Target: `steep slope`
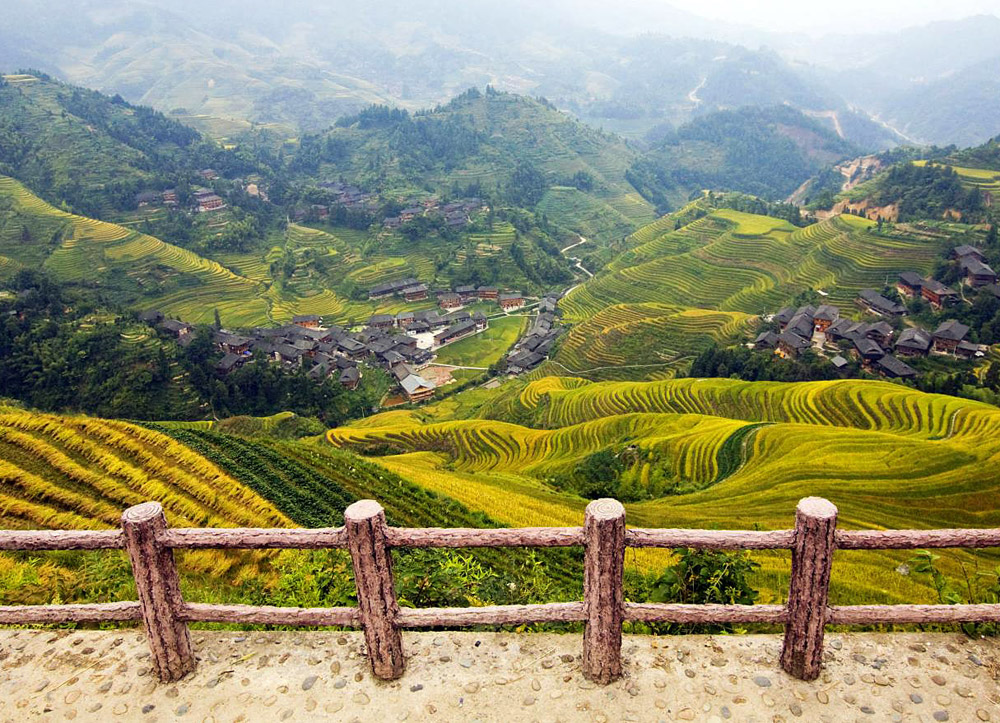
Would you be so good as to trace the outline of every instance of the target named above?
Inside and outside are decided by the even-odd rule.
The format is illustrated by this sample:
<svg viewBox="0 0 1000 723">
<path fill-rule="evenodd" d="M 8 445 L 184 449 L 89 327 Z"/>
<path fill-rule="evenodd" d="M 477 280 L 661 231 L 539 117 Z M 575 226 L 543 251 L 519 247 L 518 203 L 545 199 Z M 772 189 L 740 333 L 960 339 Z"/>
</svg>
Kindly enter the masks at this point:
<svg viewBox="0 0 1000 723">
<path fill-rule="evenodd" d="M 649 199 L 661 207 L 682 204 L 692 193 L 704 189 L 741 191 L 773 200 L 784 199 L 802 183 L 821 170 L 844 158 L 859 155 L 859 149 L 829 128 L 789 106 L 765 108 L 744 108 L 706 114 L 668 134 L 631 166 L 628 177 Z"/>
<path fill-rule="evenodd" d="M 544 101 L 488 90 L 485 94 L 473 89 L 433 111 L 412 115 L 383 108 L 371 108 L 355 116 L 339 119 L 337 127 L 324 134 L 322 146 L 331 150 L 316 170 L 323 177 L 349 176 L 366 186 L 393 189 L 430 187 L 440 191 L 468 187 L 494 189 L 518 205 L 543 210 L 555 222 L 585 234 L 619 235 L 652 218 L 652 209 L 625 179 L 625 171 L 639 153 L 617 138 L 586 127 Z"/>
<path fill-rule="evenodd" d="M 837 216 L 801 229 L 779 219 L 710 207 L 704 198 L 689 208 L 700 208 L 701 218 L 675 229 L 676 221 L 669 215 L 629 237 L 630 248 L 594 278 L 574 289 L 561 303 L 565 320 L 574 324 L 554 358 L 567 371 L 598 379 L 642 378 L 677 367 L 713 341 L 725 342 L 746 334 L 753 321 L 751 316 L 772 313 L 804 293 L 822 292 L 824 302 L 838 305 L 849 315 L 857 292 L 864 288 L 881 288 L 886 278 L 910 269 L 929 274 L 946 241 L 901 233 L 871 234 L 872 222 L 853 216 Z"/>
<path fill-rule="evenodd" d="M 76 212 L 95 217 L 110 209 L 134 207 L 135 193 L 152 185 L 162 187 L 178 175 L 213 166 L 221 170 L 240 170 L 234 156 L 203 140 L 197 132 L 146 107 L 133 106 L 120 99 L 58 82 L 43 75 L 10 75 L 0 86 L 0 173 L 15 176 L 52 201 L 68 203 Z"/>
<path fill-rule="evenodd" d="M 261 296 L 262 286 L 190 251 L 120 226 L 67 213 L 44 202 L 15 180 L 0 175 L 0 255 L 14 259 L 19 265 L 45 268 L 63 282 L 104 285 L 125 300 L 144 308 L 155 307 L 193 322 L 210 322 L 213 317 L 213 308 L 218 308 L 233 325 L 267 320 L 268 305 Z"/>
</svg>

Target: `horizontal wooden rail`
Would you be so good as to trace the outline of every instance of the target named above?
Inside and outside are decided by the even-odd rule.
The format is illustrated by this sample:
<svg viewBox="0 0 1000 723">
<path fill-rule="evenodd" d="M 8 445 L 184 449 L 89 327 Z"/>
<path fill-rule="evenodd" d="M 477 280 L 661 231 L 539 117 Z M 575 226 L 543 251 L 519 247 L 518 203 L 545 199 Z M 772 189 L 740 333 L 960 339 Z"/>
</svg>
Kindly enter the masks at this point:
<svg viewBox="0 0 1000 723">
<path fill-rule="evenodd" d="M 396 617 L 397 624 L 404 628 L 416 628 L 450 626 L 494 625 L 582 621 L 584 617 L 584 607 L 582 602 L 529 605 L 494 606 L 463 608 L 435 608 L 427 609 L 401 608 Z"/>
<path fill-rule="evenodd" d="M 651 548 L 676 548 L 687 547 L 704 549 L 790 549 L 794 539 L 794 530 L 762 531 L 727 531 L 680 529 L 650 529 L 634 528 L 627 531 L 625 541 L 627 546 Z"/>
<path fill-rule="evenodd" d="M 92 531 L 58 530 L 0 530 L 0 551 L 87 550 L 110 549 L 124 549 L 124 538 L 121 530 Z"/>
<path fill-rule="evenodd" d="M 858 625 L 887 624 L 939 624 L 969 622 L 1000 622 L 1000 605 L 992 604 L 975 604 L 973 605 L 874 605 L 840 606 L 828 608 L 826 618 L 827 624 Z"/>
<path fill-rule="evenodd" d="M 837 531 L 835 536 L 837 549 L 904 549 L 1000 547 L 1000 529 L 941 529 L 937 530 L 899 530 L 877 531 L 865 530 L 851 531 L 845 530 Z"/>
<path fill-rule="evenodd" d="M 178 617 L 185 622 L 235 623 L 248 624 L 299 626 L 338 626 L 357 627 L 359 623 L 358 609 L 349 607 L 319 608 L 301 608 L 237 605 L 218 605 L 191 603 L 186 603 L 178 610 Z"/>
<path fill-rule="evenodd" d="M 787 608 L 782 605 L 730 605 L 708 604 L 702 605 L 682 604 L 625 603 L 625 621 L 697 624 L 714 623 L 718 624 L 741 623 L 771 623 L 778 624 L 787 622 Z"/>
<path fill-rule="evenodd" d="M 583 527 L 515 528 L 482 529 L 478 528 L 406 528 L 388 527 L 386 533 L 386 544 L 391 547 L 416 548 L 507 547 L 563 547 L 584 545 Z"/>
<path fill-rule="evenodd" d="M 808 680 L 818 677 L 822 659 L 824 629 L 827 625 L 942 624 L 966 622 L 1000 622 L 1000 605 L 893 605 L 828 606 L 829 577 L 835 550 L 849 550 L 1000 547 L 1000 529 L 865 531 L 836 530 L 837 509 L 824 499 L 806 498 L 798 504 L 795 529 L 764 531 L 625 528 L 625 509 L 615 500 L 596 500 L 587 507 L 584 526 L 486 529 L 400 528 L 388 526 L 381 506 L 370 500 L 356 502 L 345 511 L 345 527 L 315 529 L 227 528 L 168 528 L 159 503 L 145 503 L 124 511 L 121 530 L 92 531 L 0 530 L 0 549 L 25 551 L 125 549 L 130 555 L 139 601 L 96 604 L 0 606 L 0 624 L 57 624 L 69 622 L 143 622 L 149 640 L 153 666 L 161 680 L 176 680 L 194 670 L 195 660 L 187 625 L 193 622 L 320 627 L 362 627 L 373 672 L 386 680 L 402 675 L 404 664 L 401 629 L 584 622 L 583 672 L 588 679 L 604 684 L 620 676 L 622 623 L 725 624 L 781 624 L 786 628 L 781 664 L 793 676 Z M 561 547 L 584 546 L 584 600 L 575 602 L 460 608 L 401 609 L 395 594 L 391 548 Z M 359 607 L 305 608 L 190 603 L 182 600 L 173 553 L 174 549 L 347 549 L 351 553 Z M 623 558 L 626 547 L 764 550 L 791 550 L 792 572 L 788 605 L 696 605 L 625 602 L 623 598 Z"/>
<path fill-rule="evenodd" d="M 140 603 L 132 601 L 127 602 L 83 604 L 7 606 L 0 606 L 0 624 L 56 624 L 69 622 L 80 623 L 137 621 L 141 619 Z"/>
<path fill-rule="evenodd" d="M 343 527 L 332 528 L 175 528 L 166 530 L 159 538 L 161 543 L 168 548 L 196 549 L 209 548 L 244 549 L 313 549 L 346 548 L 346 536 Z"/>
</svg>

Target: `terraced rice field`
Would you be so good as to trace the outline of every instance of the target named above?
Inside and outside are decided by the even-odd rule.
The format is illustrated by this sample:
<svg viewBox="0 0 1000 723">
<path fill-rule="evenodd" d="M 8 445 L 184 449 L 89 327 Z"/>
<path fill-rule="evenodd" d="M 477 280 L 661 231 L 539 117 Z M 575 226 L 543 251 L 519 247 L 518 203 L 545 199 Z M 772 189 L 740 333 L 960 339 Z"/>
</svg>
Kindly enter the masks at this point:
<svg viewBox="0 0 1000 723">
<path fill-rule="evenodd" d="M 754 317 L 738 312 L 726 312 L 688 308 L 649 303 L 610 306 L 573 328 L 562 342 L 555 360 L 574 373 L 582 373 L 596 380 L 614 379 L 621 375 L 635 374 L 636 370 L 620 368 L 643 359 L 644 365 L 659 365 L 675 367 L 689 360 L 714 342 L 724 345 L 744 338 L 752 327 Z"/>
<path fill-rule="evenodd" d="M 566 320 L 577 324 L 556 359 L 571 369 L 588 370 L 601 361 L 638 368 L 659 361 L 689 358 L 713 340 L 724 341 L 750 326 L 749 315 L 772 313 L 806 291 L 824 292 L 823 300 L 841 307 L 843 314 L 857 313 L 853 302 L 861 288 L 880 288 L 906 269 L 929 274 L 947 239 L 899 234 L 889 236 L 869 233 L 871 222 L 852 216 L 841 216 L 799 229 L 782 220 L 721 209 L 676 230 L 670 216 L 656 222 L 630 236 L 631 249 L 610 263 L 603 273 L 574 290 L 561 304 Z M 614 343 L 601 336 L 605 331 L 616 335 Z M 732 314 L 728 323 L 721 312 Z"/>
<path fill-rule="evenodd" d="M 399 454 L 376 458 L 377 463 L 511 524 L 578 524 L 583 501 L 545 486 L 544 478 L 569 469 L 594 450 L 633 448 L 653 459 L 692 492 L 626 505 L 631 524 L 657 527 L 788 528 L 798 499 L 812 494 L 827 497 L 841 509 L 841 526 L 853 528 L 997 527 L 1000 515 L 994 501 L 1000 490 L 1000 409 L 951 397 L 925 394 L 887 383 L 848 381 L 789 384 L 687 379 L 644 383 L 592 383 L 570 378 L 543 378 L 480 408 L 481 418 L 444 420 L 430 408 L 431 424 L 412 417 L 379 417 L 328 433 L 331 443 L 361 451 L 385 444 Z M 931 601 L 935 596 L 921 580 L 895 572 L 907 552 L 838 553 L 834 577 L 834 598 L 840 602 Z M 780 600 L 787 573 L 787 560 L 780 555 L 762 556 L 765 599 Z M 942 565 L 952 574 L 961 576 L 958 563 L 996 565 L 994 551 L 983 553 L 944 552 Z M 636 564 L 657 565 L 662 557 L 638 555 Z M 517 419 L 520 425 L 498 420 Z"/>
<path fill-rule="evenodd" d="M 169 437 L 128 423 L 34 413 L 0 407 L 0 526 L 10 529 L 56 528 L 63 529 L 116 529 L 125 507 L 156 499 L 163 504 L 169 523 L 178 526 L 291 526 L 293 522 L 272 504 L 217 467 Z M 211 577 L 254 575 L 258 559 L 252 554 L 225 555 L 214 551 L 194 551 L 183 554 L 182 567 L 187 572 Z M 37 561 L 26 555 L 0 556 L 0 588 L 21 578 L 32 579 L 37 572 Z"/>
<path fill-rule="evenodd" d="M 958 175 L 961 181 L 970 187 L 976 187 L 982 191 L 994 194 L 1000 191 L 1000 171 L 988 169 L 981 169 L 956 166 L 948 164 Z M 928 161 L 922 160 L 914 161 L 914 165 L 923 166 L 927 165 Z M 930 162 L 934 165 L 945 165 L 943 164 Z"/>
</svg>

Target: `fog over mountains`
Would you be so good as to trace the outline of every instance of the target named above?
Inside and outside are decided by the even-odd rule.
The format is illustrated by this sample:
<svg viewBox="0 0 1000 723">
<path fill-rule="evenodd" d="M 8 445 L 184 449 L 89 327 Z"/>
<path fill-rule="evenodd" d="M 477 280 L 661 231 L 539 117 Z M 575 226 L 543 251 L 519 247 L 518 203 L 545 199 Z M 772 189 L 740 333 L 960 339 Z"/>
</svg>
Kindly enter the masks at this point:
<svg viewBox="0 0 1000 723">
<path fill-rule="evenodd" d="M 337 117 L 376 102 L 418 109 L 442 103 L 471 86 L 495 85 L 498 89 L 545 97 L 590 123 L 638 140 L 663 123 L 674 127 L 710 111 L 728 108 L 788 104 L 826 119 L 831 128 L 866 146 L 885 146 L 900 140 L 941 144 L 974 144 L 1000 133 L 1000 97 L 996 70 L 1000 63 L 1000 18 L 981 16 L 892 31 L 807 38 L 705 19 L 662 3 L 628 0 L 614 4 L 560 0 L 551 3 L 432 0 L 379 2 L 295 0 L 279 3 L 109 0 L 18 0 L 0 16 L 0 68 L 30 67 L 184 117 L 210 118 L 219 134 L 245 123 L 274 123 L 291 129 L 322 130 Z M 884 126 L 860 123 L 859 116 L 874 116 Z"/>
</svg>

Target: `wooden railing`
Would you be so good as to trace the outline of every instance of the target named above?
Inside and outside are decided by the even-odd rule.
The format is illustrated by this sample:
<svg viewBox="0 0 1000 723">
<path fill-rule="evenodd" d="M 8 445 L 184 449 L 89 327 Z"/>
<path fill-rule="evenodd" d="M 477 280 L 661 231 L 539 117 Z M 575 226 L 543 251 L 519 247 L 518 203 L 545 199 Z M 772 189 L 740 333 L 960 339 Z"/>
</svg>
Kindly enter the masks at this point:
<svg viewBox="0 0 1000 723">
<path fill-rule="evenodd" d="M 629 621 L 687 623 L 772 623 L 786 626 L 780 664 L 789 674 L 807 681 L 819 676 L 825 627 L 830 624 L 1000 622 L 1000 605 L 902 605 L 828 606 L 828 592 L 835 549 L 910 549 L 944 547 L 978 548 L 1000 546 L 1000 529 L 881 531 L 837 531 L 837 507 L 821 498 L 805 498 L 797 505 L 795 529 L 776 531 L 715 531 L 676 529 L 626 529 L 624 506 L 612 499 L 595 500 L 587 506 L 583 528 L 423 529 L 388 527 L 382 506 L 368 499 L 347 507 L 344 527 L 323 529 L 168 529 L 161 505 L 152 501 L 125 510 L 120 531 L 0 531 L 0 550 L 75 550 L 126 549 L 131 562 L 139 598 L 136 602 L 29 606 L 0 606 L 0 624 L 143 621 L 155 671 L 163 681 L 177 680 L 194 669 L 195 663 L 187 623 L 202 622 L 313 626 L 361 626 L 374 675 L 391 680 L 403 674 L 404 660 L 400 630 L 409 628 L 584 621 L 583 671 L 586 678 L 605 685 L 621 675 L 622 623 Z M 464 608 L 400 609 L 395 592 L 391 548 L 470 547 L 585 547 L 583 602 Z M 186 603 L 182 598 L 172 550 L 197 548 L 296 549 L 347 548 L 353 560 L 358 607 L 298 608 Z M 632 603 L 622 599 L 625 547 L 728 549 L 791 549 L 791 586 L 786 605 L 700 605 Z"/>
</svg>

